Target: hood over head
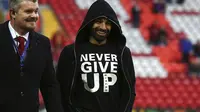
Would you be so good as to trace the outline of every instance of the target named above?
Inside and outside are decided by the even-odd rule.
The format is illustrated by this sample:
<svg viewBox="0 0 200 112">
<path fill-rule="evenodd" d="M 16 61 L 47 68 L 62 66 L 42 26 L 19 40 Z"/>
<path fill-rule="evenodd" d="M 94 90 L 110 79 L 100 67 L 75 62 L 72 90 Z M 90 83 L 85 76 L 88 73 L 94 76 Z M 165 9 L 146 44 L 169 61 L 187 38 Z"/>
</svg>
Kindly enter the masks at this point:
<svg viewBox="0 0 200 112">
<path fill-rule="evenodd" d="M 117 16 L 113 9 L 112 8 L 106 1 L 102 0 L 98 0 L 92 4 L 90 8 L 89 8 L 84 20 L 80 28 L 79 29 L 76 39 L 76 44 L 81 43 L 87 41 L 89 41 L 90 33 L 94 20 L 96 20 L 98 18 L 104 17 L 108 19 L 112 24 L 112 27 L 110 33 L 108 37 L 108 41 L 112 42 L 116 42 L 121 45 L 125 46 L 126 40 L 123 34 L 122 33 L 121 27 L 117 18 Z"/>
</svg>

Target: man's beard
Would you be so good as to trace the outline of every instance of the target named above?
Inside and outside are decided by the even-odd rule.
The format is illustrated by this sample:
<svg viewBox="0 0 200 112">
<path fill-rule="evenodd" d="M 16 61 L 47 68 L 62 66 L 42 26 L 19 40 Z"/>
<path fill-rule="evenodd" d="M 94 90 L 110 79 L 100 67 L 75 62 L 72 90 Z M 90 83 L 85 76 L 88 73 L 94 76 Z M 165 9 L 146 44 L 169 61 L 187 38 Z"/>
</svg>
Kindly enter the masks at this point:
<svg viewBox="0 0 200 112">
<path fill-rule="evenodd" d="M 91 32 L 91 36 L 99 43 L 100 43 L 105 40 L 106 40 L 110 32 L 110 30 L 105 30 L 98 28 L 92 28 Z M 104 34 L 106 35 L 99 35 L 97 32 L 99 31 L 106 33 Z"/>
</svg>

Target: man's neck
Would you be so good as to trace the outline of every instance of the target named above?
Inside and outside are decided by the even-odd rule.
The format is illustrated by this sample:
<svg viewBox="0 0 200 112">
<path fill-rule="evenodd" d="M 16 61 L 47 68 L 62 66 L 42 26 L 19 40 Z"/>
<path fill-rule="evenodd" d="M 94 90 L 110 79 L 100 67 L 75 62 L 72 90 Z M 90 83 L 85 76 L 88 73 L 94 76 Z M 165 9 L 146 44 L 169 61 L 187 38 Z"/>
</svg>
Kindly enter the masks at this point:
<svg viewBox="0 0 200 112">
<path fill-rule="evenodd" d="M 14 21 L 11 20 L 11 25 L 16 32 L 20 35 L 25 35 L 27 32 L 28 34 L 28 32 L 21 29 L 16 25 L 15 25 Z"/>
</svg>

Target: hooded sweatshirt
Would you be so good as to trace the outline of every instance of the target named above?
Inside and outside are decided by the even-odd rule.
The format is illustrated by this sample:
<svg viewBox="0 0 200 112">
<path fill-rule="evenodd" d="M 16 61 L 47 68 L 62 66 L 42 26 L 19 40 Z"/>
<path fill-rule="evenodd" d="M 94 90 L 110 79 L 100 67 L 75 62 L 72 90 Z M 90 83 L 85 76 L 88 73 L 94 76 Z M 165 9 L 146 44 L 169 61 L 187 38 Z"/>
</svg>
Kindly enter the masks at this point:
<svg viewBox="0 0 200 112">
<path fill-rule="evenodd" d="M 135 96 L 135 74 L 131 54 L 129 48 L 125 46 L 127 41 L 122 33 L 121 27 L 118 20 L 115 12 L 107 2 L 103 0 L 98 0 L 92 4 L 88 11 L 84 20 L 77 34 L 76 39 L 74 44 L 66 46 L 61 53 L 57 68 L 57 78 L 60 83 L 62 102 L 65 112 L 91 112 L 86 110 L 86 111 L 79 107 L 81 103 L 77 103 L 82 99 L 77 99 L 80 95 L 80 88 L 82 88 L 79 83 L 80 83 L 79 67 L 80 63 L 78 57 L 79 59 L 79 53 L 81 49 L 81 45 L 89 42 L 90 33 L 92 26 L 93 21 L 101 17 L 107 18 L 108 20 L 112 22 L 112 28 L 109 35 L 108 39 L 108 43 L 114 43 L 116 46 L 118 56 L 118 64 L 120 69 L 117 74 L 120 78 L 120 82 L 117 87 L 120 92 L 113 95 L 117 96 L 117 100 L 112 101 L 108 102 L 111 103 L 110 108 L 98 102 L 98 99 L 95 98 L 89 102 L 92 103 L 86 105 L 91 105 L 93 112 L 105 112 L 107 111 L 116 109 L 116 110 L 116 112 L 131 112 Z M 115 107 L 116 104 L 118 107 L 117 109 Z M 81 106 L 85 106 L 82 103 Z M 112 102 L 116 101 L 116 103 Z"/>
</svg>

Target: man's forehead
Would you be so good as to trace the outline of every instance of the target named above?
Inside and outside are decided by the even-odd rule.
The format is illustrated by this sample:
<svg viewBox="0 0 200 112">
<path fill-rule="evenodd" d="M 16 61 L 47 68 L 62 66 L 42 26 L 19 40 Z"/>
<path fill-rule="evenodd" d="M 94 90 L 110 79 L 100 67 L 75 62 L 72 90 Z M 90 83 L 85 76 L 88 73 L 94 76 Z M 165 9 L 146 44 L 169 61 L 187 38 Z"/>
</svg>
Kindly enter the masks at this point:
<svg viewBox="0 0 200 112">
<path fill-rule="evenodd" d="M 22 1 L 20 5 L 23 6 L 27 6 L 22 8 L 38 8 L 39 6 L 38 2 L 26 1 Z"/>
<path fill-rule="evenodd" d="M 100 20 L 109 21 L 109 19 L 105 17 L 100 17 L 95 20 Z"/>
<path fill-rule="evenodd" d="M 39 5 L 37 1 L 36 2 L 33 0 L 34 1 L 29 0 L 25 0 L 20 2 L 23 4 L 35 4 Z"/>
</svg>

